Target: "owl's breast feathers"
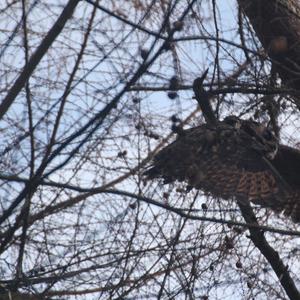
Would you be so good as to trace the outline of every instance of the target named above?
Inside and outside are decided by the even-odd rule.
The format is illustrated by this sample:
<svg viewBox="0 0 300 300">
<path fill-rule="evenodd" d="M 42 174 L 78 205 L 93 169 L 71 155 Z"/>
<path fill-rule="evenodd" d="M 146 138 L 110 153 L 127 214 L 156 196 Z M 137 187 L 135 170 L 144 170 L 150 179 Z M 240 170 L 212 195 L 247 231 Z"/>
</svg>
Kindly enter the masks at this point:
<svg viewBox="0 0 300 300">
<path fill-rule="evenodd" d="M 235 198 L 241 201 L 249 201 L 271 209 L 276 212 L 283 212 L 287 215 L 292 217 L 293 221 L 300 222 L 300 179 L 298 173 L 300 169 L 300 152 L 295 149 L 278 144 L 277 139 L 263 126 L 258 123 L 248 120 L 241 120 L 236 117 L 230 117 L 214 125 L 206 124 L 183 131 L 174 142 L 164 148 L 154 157 L 153 164 L 145 173 L 148 179 L 162 178 L 165 184 L 177 181 L 185 182 L 191 187 L 202 190 L 213 195 L 224 199 Z"/>
</svg>

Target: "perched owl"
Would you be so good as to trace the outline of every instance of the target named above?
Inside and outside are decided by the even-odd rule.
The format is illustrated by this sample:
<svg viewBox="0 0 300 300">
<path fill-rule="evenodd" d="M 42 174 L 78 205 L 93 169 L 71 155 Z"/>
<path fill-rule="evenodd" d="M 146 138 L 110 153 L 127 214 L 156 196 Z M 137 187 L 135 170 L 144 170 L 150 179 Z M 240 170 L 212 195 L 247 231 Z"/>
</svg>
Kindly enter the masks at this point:
<svg viewBox="0 0 300 300">
<path fill-rule="evenodd" d="M 243 120 L 233 116 L 226 117 L 223 121 L 216 120 L 205 95 L 201 84 L 206 74 L 200 78 L 196 79 L 194 83 L 194 89 L 197 101 L 202 96 L 199 102 L 207 123 L 187 130 L 180 130 L 175 141 L 161 150 L 154 158 L 152 165 L 145 173 L 147 179 L 162 178 L 164 183 L 170 183 L 176 181 L 185 182 L 192 188 L 200 189 L 213 195 L 225 199 L 233 198 L 239 201 L 250 201 L 261 206 L 269 208 L 278 213 L 282 212 L 291 217 L 294 222 L 300 222 L 300 178 L 299 174 L 300 168 L 300 152 L 290 147 L 279 144 L 277 139 L 270 130 L 261 124 L 250 120 Z"/>
</svg>

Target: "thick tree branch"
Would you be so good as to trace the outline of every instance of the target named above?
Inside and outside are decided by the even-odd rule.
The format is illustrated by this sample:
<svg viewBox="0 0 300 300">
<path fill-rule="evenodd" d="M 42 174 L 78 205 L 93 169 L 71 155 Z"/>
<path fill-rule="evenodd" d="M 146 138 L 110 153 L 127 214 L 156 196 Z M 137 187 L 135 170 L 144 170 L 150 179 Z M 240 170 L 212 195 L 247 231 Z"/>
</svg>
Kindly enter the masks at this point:
<svg viewBox="0 0 300 300">
<path fill-rule="evenodd" d="M 278 253 L 278 252 L 273 249 L 267 241 L 264 235 L 264 231 L 260 229 L 254 227 L 252 225 L 259 226 L 255 215 L 249 203 L 244 203 L 238 202 L 241 212 L 248 225 L 249 223 L 250 238 L 254 244 L 267 260 L 276 274 L 282 286 L 287 294 L 291 300 L 300 300 L 300 294 L 296 287 L 294 282 L 290 275 L 288 270 L 288 266 L 285 266 Z"/>
<path fill-rule="evenodd" d="M 62 30 L 68 20 L 72 15 L 75 8 L 80 1 L 81 0 L 70 0 L 57 20 L 37 49 L 31 57 L 18 78 L 17 79 L 0 105 L 0 120 L 2 118 L 12 104 L 19 93 L 22 89 L 41 60 Z"/>
</svg>

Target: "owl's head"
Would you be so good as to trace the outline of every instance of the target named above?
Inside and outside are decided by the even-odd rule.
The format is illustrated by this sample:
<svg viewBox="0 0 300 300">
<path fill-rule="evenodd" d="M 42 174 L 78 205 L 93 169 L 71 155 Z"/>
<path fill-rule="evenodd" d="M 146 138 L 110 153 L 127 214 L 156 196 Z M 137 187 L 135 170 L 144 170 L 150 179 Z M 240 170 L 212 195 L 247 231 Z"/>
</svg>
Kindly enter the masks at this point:
<svg viewBox="0 0 300 300">
<path fill-rule="evenodd" d="M 232 115 L 225 117 L 223 121 L 224 123 L 233 127 L 236 129 L 240 129 L 241 128 L 242 120 L 236 116 Z"/>
<path fill-rule="evenodd" d="M 240 119 L 239 117 L 232 115 L 224 118 L 223 123 L 232 127 L 237 130 L 241 130 L 245 133 L 252 138 L 253 144 L 252 142 L 252 147 L 261 152 L 269 159 L 272 160 L 276 156 L 278 149 L 278 140 L 273 132 L 270 128 L 264 124 L 255 121 L 251 119 L 247 120 Z"/>
<path fill-rule="evenodd" d="M 266 125 L 262 123 L 259 123 L 251 119 L 249 120 L 243 120 L 242 122 L 241 129 L 243 130 L 250 135 L 253 139 L 264 147 L 266 157 L 272 160 L 276 156 L 278 149 L 278 145 L 279 143 L 277 138 L 272 130 Z"/>
</svg>

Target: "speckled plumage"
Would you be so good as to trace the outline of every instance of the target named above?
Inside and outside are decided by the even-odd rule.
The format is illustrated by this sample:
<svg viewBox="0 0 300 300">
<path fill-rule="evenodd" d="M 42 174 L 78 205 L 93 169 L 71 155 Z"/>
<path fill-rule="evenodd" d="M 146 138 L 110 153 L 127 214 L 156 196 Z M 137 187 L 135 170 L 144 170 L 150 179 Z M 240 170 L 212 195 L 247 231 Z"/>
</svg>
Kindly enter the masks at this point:
<svg viewBox="0 0 300 300">
<path fill-rule="evenodd" d="M 194 128 L 183 130 L 174 142 L 164 148 L 154 157 L 153 164 L 145 173 L 148 179 L 162 178 L 165 184 L 177 181 L 185 182 L 191 187 L 202 190 L 215 196 L 225 199 L 235 198 L 240 201 L 251 201 L 256 204 L 269 208 L 278 213 L 283 212 L 296 222 L 300 222 L 300 179 L 294 177 L 300 169 L 300 153 L 296 150 L 286 146 L 278 145 L 277 139 L 264 127 L 257 123 L 250 120 L 240 120 L 235 117 L 236 121 L 232 122 L 232 116 L 223 121 L 212 124 L 204 124 Z"/>
</svg>

